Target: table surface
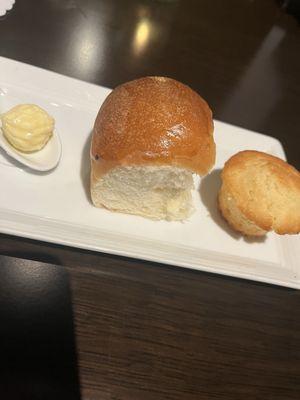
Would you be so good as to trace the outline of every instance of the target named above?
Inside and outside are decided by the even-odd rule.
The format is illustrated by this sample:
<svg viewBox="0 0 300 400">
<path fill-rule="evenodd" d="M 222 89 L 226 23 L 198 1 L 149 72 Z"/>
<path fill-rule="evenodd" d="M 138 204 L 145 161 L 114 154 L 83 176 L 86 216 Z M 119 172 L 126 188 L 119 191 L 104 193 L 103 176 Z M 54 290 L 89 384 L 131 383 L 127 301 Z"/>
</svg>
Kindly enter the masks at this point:
<svg viewBox="0 0 300 400">
<path fill-rule="evenodd" d="M 82 399 L 244 399 L 300 399 L 300 292 L 293 290 L 135 260 L 32 241 L 1 234 L 0 239 L 0 261 L 7 255 L 61 265 L 70 274 L 82 395 Z M 283 143 L 289 162 L 300 168 L 300 114 L 299 109 L 300 87 L 300 28 L 293 16 L 286 14 L 274 0 L 211 0 L 153 1 L 91 0 L 17 0 L 13 10 L 0 20 L 0 55 L 18 60 L 91 82 L 111 87 L 130 79 L 146 75 L 166 75 L 187 83 L 207 99 L 217 119 L 276 137 Z"/>
</svg>

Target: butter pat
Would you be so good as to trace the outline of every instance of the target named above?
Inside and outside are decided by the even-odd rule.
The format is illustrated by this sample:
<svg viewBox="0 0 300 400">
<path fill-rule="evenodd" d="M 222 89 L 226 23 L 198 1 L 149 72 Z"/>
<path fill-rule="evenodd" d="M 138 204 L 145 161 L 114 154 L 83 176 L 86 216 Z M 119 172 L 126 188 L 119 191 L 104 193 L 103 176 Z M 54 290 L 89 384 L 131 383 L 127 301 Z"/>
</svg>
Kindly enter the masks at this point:
<svg viewBox="0 0 300 400">
<path fill-rule="evenodd" d="M 52 135 L 54 128 L 54 120 L 48 113 L 38 106 L 33 104 L 22 104 L 16 106 L 1 116 L 2 124 L 2 130 L 5 137 L 14 148 L 23 152 L 31 152 L 41 150 L 46 144 Z"/>
</svg>

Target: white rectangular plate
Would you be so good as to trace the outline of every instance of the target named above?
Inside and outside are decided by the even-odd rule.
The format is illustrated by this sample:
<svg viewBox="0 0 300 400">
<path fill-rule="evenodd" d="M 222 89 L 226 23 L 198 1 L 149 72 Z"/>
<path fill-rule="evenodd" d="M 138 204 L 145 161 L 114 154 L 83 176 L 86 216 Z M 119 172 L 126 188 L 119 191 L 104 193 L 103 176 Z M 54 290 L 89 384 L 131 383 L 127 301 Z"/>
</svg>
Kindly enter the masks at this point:
<svg viewBox="0 0 300 400">
<path fill-rule="evenodd" d="M 257 149 L 285 158 L 282 146 L 276 139 L 217 121 L 215 121 L 215 138 L 217 146 L 217 159 L 215 170 L 201 182 L 200 189 L 193 192 L 196 211 L 186 223 L 147 220 L 136 216 L 115 213 L 93 207 L 89 197 L 89 147 L 92 128 L 98 109 L 110 90 L 5 58 L 0 58 L 0 114 L 19 103 L 36 103 L 48 111 L 56 119 L 56 127 L 61 137 L 63 148 L 62 160 L 57 168 L 50 173 L 34 173 L 11 160 L 4 152 L 0 150 L 0 232 L 77 247 L 148 260 L 296 288 L 300 288 L 300 236 L 281 237 L 271 233 L 262 241 L 248 241 L 232 232 L 220 216 L 216 207 L 216 196 L 219 183 L 219 170 L 230 156 L 243 149 Z"/>
</svg>

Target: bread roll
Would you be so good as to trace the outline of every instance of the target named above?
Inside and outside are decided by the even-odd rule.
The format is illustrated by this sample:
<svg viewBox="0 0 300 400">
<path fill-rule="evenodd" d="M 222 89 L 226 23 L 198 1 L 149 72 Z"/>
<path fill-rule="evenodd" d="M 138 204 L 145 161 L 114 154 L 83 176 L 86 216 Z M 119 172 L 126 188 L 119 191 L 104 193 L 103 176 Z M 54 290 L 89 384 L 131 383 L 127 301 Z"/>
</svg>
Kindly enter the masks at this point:
<svg viewBox="0 0 300 400">
<path fill-rule="evenodd" d="M 242 151 L 231 157 L 225 164 L 222 174 L 222 186 L 219 193 L 219 207 L 224 217 L 233 228 L 246 235 L 261 236 L 272 230 L 279 234 L 296 234 L 300 232 L 300 173 L 293 167 L 281 159 L 265 153 L 256 151 Z"/>
<path fill-rule="evenodd" d="M 188 217 L 193 210 L 191 195 L 193 184 L 192 174 L 205 175 L 215 163 L 215 144 L 213 138 L 213 128 L 212 113 L 206 102 L 195 92 L 187 86 L 172 79 L 161 77 L 145 77 L 118 86 L 107 98 L 100 109 L 95 122 L 91 148 L 91 195 L 94 205 L 121 212 L 136 214 L 155 219 L 182 220 Z"/>
</svg>

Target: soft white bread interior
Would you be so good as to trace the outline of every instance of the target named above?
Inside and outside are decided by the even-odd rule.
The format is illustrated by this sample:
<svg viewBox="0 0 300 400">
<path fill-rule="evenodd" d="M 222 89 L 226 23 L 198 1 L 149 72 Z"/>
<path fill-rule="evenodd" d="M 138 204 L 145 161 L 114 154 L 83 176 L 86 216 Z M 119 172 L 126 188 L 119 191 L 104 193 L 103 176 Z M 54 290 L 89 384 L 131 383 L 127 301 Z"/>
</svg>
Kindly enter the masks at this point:
<svg viewBox="0 0 300 400">
<path fill-rule="evenodd" d="M 135 214 L 152 219 L 183 220 L 189 217 L 193 211 L 191 192 L 193 185 L 193 178 L 191 172 L 182 168 L 170 166 L 126 166 L 113 168 L 94 183 L 91 192 L 93 203 L 98 207 L 104 206 L 112 210 L 131 214 Z"/>
<path fill-rule="evenodd" d="M 192 213 L 191 190 L 193 186 L 192 174 L 206 175 L 215 163 L 215 144 L 213 138 L 213 126 L 212 113 L 206 102 L 193 90 L 179 82 L 172 79 L 161 77 L 146 77 L 123 84 L 114 89 L 101 106 L 95 122 L 91 148 L 91 194 L 94 205 L 98 207 L 105 207 L 111 210 L 140 215 L 148 218 L 174 220 L 184 220 Z"/>
</svg>

